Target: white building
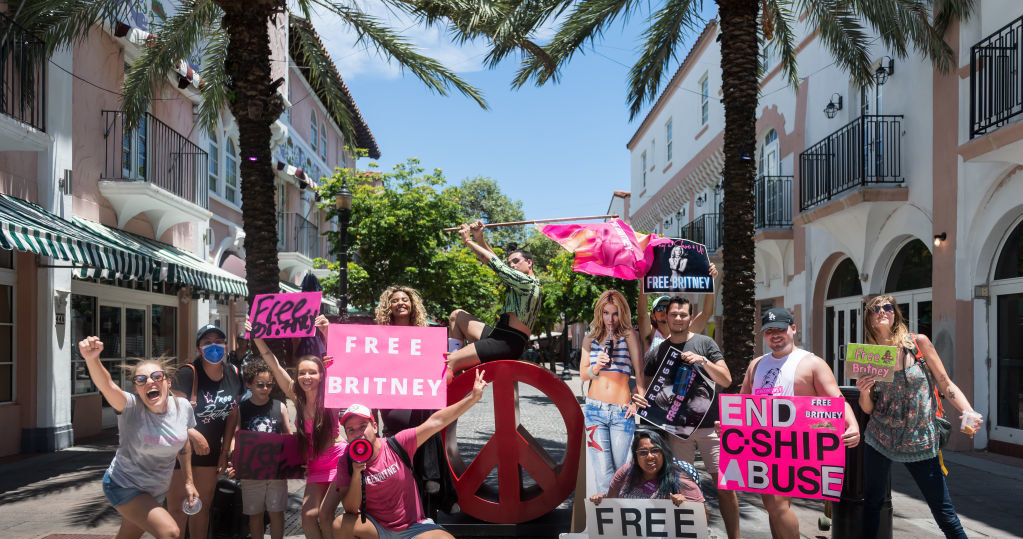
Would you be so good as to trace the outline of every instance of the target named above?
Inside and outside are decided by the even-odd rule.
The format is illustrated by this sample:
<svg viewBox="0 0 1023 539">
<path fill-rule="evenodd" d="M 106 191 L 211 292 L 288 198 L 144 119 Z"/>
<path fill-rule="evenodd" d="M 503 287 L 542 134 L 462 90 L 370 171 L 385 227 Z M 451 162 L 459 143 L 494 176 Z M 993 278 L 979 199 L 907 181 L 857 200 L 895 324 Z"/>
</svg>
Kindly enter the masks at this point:
<svg viewBox="0 0 1023 539">
<path fill-rule="evenodd" d="M 861 90 L 835 64 L 813 28 L 798 24 L 799 87 L 789 87 L 774 55 L 769 52 L 757 116 L 756 301 L 759 309 L 782 305 L 796 314 L 802 344 L 827 359 L 842 382 L 842 350 L 846 342 L 862 342 L 862 303 L 865 296 L 888 292 L 897 298 L 913 332 L 929 334 L 952 377 L 986 418 L 987 429 L 976 437 L 974 447 L 1023 456 L 1023 226 L 1023 123 L 1023 72 L 1018 67 L 1023 54 L 1023 5 L 1009 0 L 983 0 L 968 22 L 953 26 L 947 34 L 956 56 L 955 68 L 945 75 L 917 55 L 895 60 L 877 39 L 870 50 L 877 72 L 876 85 Z M 711 20 L 628 144 L 631 161 L 631 220 L 636 229 L 692 238 L 714 249 L 720 246 L 720 219 L 723 112 L 717 23 Z M 968 439 L 955 435 L 952 447 L 967 449 Z"/>
</svg>

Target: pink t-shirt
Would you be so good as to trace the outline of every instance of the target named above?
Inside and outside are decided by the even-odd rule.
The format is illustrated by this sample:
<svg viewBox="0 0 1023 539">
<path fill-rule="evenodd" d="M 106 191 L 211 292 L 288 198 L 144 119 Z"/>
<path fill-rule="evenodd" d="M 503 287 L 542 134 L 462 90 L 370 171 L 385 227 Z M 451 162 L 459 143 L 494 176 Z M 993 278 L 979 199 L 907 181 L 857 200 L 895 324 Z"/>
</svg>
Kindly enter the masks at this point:
<svg viewBox="0 0 1023 539">
<path fill-rule="evenodd" d="M 367 513 L 381 525 L 390 530 L 400 531 L 415 523 L 423 521 L 425 517 L 412 471 L 403 464 L 397 454 L 388 446 L 386 438 L 379 438 L 381 448 L 377 455 L 368 462 L 364 475 L 363 482 L 366 494 Z M 415 428 L 410 428 L 398 432 L 394 437 L 412 459 L 417 448 Z M 335 485 L 349 486 L 351 478 L 348 468 L 347 449 L 338 462 Z"/>
</svg>

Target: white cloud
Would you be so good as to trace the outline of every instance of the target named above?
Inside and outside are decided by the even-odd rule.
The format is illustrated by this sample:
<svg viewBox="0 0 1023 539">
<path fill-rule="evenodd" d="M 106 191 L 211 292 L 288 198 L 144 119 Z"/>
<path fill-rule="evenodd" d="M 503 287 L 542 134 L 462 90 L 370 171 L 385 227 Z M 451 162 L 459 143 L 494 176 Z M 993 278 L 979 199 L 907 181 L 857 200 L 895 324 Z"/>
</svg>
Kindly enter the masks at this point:
<svg viewBox="0 0 1023 539">
<path fill-rule="evenodd" d="M 482 62 L 487 50 L 484 42 L 471 42 L 461 45 L 453 43 L 445 27 L 426 27 L 407 15 L 392 12 L 381 3 L 373 2 L 359 5 L 369 14 L 373 16 L 417 47 L 419 53 L 438 60 L 449 69 L 458 73 L 469 73 L 483 70 Z M 369 76 L 387 78 L 398 78 L 402 72 L 400 65 L 379 53 L 373 43 L 367 39 L 357 43 L 357 33 L 334 14 L 318 11 L 313 14 L 313 24 L 345 80 L 361 76 Z"/>
</svg>

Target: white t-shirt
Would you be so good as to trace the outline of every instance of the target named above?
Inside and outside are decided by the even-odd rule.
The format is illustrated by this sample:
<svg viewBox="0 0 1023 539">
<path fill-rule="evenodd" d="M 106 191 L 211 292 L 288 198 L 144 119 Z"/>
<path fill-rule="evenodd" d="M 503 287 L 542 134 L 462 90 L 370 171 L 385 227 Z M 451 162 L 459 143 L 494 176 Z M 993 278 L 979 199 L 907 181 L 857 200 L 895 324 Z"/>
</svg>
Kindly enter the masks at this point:
<svg viewBox="0 0 1023 539">
<path fill-rule="evenodd" d="M 153 413 L 141 402 L 136 394 L 124 392 L 126 399 L 125 407 L 118 416 L 119 445 L 108 470 L 111 480 L 118 486 L 139 490 L 158 497 L 168 490 L 177 454 L 187 441 L 187 430 L 196 425 L 193 410 L 187 399 L 168 395 L 168 410 L 162 414 Z"/>
<path fill-rule="evenodd" d="M 782 396 L 793 396 L 795 375 L 798 365 L 803 358 L 809 355 L 808 351 L 794 347 L 790 354 L 781 358 L 777 358 L 770 354 L 763 355 L 757 365 L 752 386 L 753 395 Z"/>
</svg>

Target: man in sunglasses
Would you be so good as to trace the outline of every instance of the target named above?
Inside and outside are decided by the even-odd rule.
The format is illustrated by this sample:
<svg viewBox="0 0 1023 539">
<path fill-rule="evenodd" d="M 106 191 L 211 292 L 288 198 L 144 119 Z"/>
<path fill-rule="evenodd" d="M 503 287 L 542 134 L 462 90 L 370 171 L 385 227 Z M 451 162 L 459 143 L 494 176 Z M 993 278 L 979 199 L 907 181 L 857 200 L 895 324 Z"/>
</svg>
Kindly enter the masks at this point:
<svg viewBox="0 0 1023 539">
<path fill-rule="evenodd" d="M 796 326 L 794 318 L 790 312 L 782 308 L 772 308 L 763 313 L 761 334 L 772 352 L 754 360 L 749 365 L 740 394 L 775 396 L 818 396 L 844 399 L 831 368 L 823 359 L 794 345 Z M 763 494 L 763 502 L 769 514 L 770 527 L 775 538 L 800 538 L 798 519 L 790 507 L 790 497 Z M 845 429 L 842 442 L 848 447 L 853 447 L 860 442 L 859 428 L 850 404 L 845 402 Z"/>
<path fill-rule="evenodd" d="M 495 326 L 488 325 L 464 310 L 458 308 L 449 315 L 449 349 L 460 346 L 464 340 L 470 343 L 451 352 L 447 358 L 450 378 L 456 373 L 480 363 L 503 359 L 520 359 L 528 342 L 532 327 L 538 316 L 541 304 L 541 283 L 534 273 L 532 255 L 526 250 L 516 250 L 509 253 L 504 262 L 487 243 L 483 233 L 485 226 L 480 220 L 472 224 L 463 224 L 457 229 L 462 240 L 473 252 L 481 262 L 488 265 L 508 288 L 498 322 Z"/>
</svg>

